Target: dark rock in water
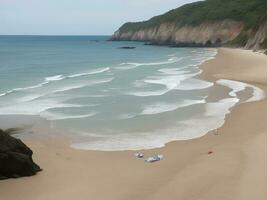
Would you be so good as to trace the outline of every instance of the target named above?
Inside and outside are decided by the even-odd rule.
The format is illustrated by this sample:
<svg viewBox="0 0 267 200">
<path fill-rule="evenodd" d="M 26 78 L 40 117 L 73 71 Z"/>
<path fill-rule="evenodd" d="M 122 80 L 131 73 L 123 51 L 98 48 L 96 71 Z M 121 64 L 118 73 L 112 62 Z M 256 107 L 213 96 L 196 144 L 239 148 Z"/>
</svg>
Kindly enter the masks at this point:
<svg viewBox="0 0 267 200">
<path fill-rule="evenodd" d="M 11 136 L 6 132 L 0 129 L 0 179 L 15 178 L 26 176 L 30 176 L 34 175 L 38 172 L 42 170 L 41 169 L 38 165 L 33 162 L 32 155 L 33 153 L 31 149 L 25 145 L 22 141 Z"/>
<path fill-rule="evenodd" d="M 137 47 L 126 46 L 122 46 L 124 47 L 120 47 L 119 49 L 135 49 Z"/>
</svg>

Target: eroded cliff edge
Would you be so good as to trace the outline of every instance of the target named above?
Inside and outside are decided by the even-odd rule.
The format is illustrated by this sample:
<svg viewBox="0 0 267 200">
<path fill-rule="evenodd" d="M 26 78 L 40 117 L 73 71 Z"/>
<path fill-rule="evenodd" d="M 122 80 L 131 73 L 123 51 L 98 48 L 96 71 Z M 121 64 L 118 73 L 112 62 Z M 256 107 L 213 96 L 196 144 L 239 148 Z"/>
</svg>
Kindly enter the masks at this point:
<svg viewBox="0 0 267 200">
<path fill-rule="evenodd" d="M 154 17 L 147 21 L 142 22 L 126 23 L 116 31 L 112 37 L 112 40 L 119 40 L 142 41 L 149 42 L 153 44 L 179 46 L 201 46 L 224 46 L 243 47 L 256 50 L 263 49 L 267 49 L 267 0 L 227 0 L 223 1 L 217 0 L 207 0 L 204 1 L 188 4 L 176 9 L 170 11 L 162 15 Z"/>
</svg>

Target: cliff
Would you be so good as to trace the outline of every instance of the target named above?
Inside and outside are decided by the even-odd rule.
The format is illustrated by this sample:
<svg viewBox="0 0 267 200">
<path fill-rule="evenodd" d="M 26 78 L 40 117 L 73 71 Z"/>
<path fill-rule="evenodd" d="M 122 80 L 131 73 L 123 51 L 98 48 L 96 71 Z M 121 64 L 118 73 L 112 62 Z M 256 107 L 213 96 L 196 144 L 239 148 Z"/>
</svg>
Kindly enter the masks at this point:
<svg viewBox="0 0 267 200">
<path fill-rule="evenodd" d="M 143 41 L 161 45 L 184 46 L 226 46 L 245 47 L 251 49 L 267 49 L 267 0 L 206 0 L 185 5 L 179 8 L 170 11 L 162 15 L 154 17 L 147 21 L 142 22 L 126 23 L 116 31 L 112 37 L 112 40 L 122 40 Z"/>
</svg>

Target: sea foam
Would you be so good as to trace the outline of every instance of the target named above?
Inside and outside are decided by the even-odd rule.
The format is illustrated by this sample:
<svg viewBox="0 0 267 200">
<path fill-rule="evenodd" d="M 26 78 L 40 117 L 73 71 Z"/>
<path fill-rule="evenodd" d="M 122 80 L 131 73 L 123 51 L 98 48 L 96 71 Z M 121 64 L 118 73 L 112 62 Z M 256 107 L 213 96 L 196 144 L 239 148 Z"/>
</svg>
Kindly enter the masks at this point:
<svg viewBox="0 0 267 200">
<path fill-rule="evenodd" d="M 216 81 L 217 84 L 225 86 L 231 89 L 232 90 L 229 94 L 230 96 L 235 97 L 237 96 L 237 93 L 243 91 L 247 88 L 249 88 L 253 90 L 253 95 L 245 102 L 250 102 L 259 101 L 265 98 L 265 92 L 261 89 L 250 84 L 245 83 L 238 81 L 229 80 L 223 79 L 221 79 Z"/>
<path fill-rule="evenodd" d="M 141 114 L 142 115 L 151 115 L 163 113 L 177 110 L 179 108 L 190 106 L 198 104 L 202 104 L 205 103 L 205 99 L 201 100 L 184 100 L 183 102 L 173 103 L 157 103 L 146 106 L 143 110 Z"/>
<path fill-rule="evenodd" d="M 139 63 L 129 62 L 119 64 L 121 65 L 131 65 L 136 67 L 143 66 L 150 66 L 165 65 L 175 63 L 176 63 L 182 60 L 183 59 L 185 58 L 171 57 L 173 58 L 169 58 L 167 61 L 157 62 L 153 62 L 143 63 Z"/>
<path fill-rule="evenodd" d="M 96 115 L 98 113 L 94 112 L 82 115 L 70 115 L 62 114 L 47 112 L 44 113 L 42 113 L 41 116 L 47 118 L 47 119 L 57 121 L 62 120 L 79 119 L 88 118 Z"/>
</svg>

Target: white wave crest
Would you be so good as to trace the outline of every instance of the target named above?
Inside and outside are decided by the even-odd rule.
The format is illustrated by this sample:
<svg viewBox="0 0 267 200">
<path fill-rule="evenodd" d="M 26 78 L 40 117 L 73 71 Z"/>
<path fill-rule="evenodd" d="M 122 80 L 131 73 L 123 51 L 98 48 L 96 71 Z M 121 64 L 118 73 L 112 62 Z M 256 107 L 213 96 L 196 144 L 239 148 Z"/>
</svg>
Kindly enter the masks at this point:
<svg viewBox="0 0 267 200">
<path fill-rule="evenodd" d="M 209 88 L 213 86 L 214 84 L 214 83 L 198 79 L 194 78 L 189 78 L 189 79 L 182 81 L 180 85 L 177 87 L 175 88 L 178 90 L 199 90 Z"/>
<path fill-rule="evenodd" d="M 28 90 L 39 88 L 49 83 L 46 81 L 44 82 L 36 85 L 20 88 L 16 88 L 8 91 L 1 94 L 0 93 L 0 97 L 3 96 L 5 96 L 13 93 L 16 92 Z"/>
<path fill-rule="evenodd" d="M 159 90 L 153 91 L 139 91 L 129 92 L 126 94 L 131 95 L 143 97 L 150 96 L 159 96 L 163 95 L 176 88 L 177 88 L 181 81 L 187 78 L 188 77 L 184 75 L 178 76 L 180 75 L 173 75 L 169 76 L 153 76 L 146 78 L 148 79 L 143 80 L 144 83 L 149 84 L 153 84 L 162 85 L 166 87 L 167 88 Z M 138 81 L 138 84 L 137 86 L 141 86 L 140 81 Z M 137 82 L 135 82 L 135 87 L 137 83 Z"/>
<path fill-rule="evenodd" d="M 79 119 L 92 117 L 96 115 L 98 113 L 90 113 L 82 115 L 71 115 L 61 114 L 57 114 L 48 112 L 43 114 L 42 113 L 42 117 L 45 117 L 47 119 L 56 121 L 60 120 L 75 119 Z"/>
<path fill-rule="evenodd" d="M 52 99 L 46 99 L 44 100 L 39 100 L 28 102 L 18 103 L 20 104 L 14 105 L 10 105 L 3 107 L 0 108 L 0 114 L 5 115 L 39 115 L 43 112 L 49 109 L 58 108 L 80 107 L 82 107 L 82 105 L 71 104 L 67 104 L 59 102 L 58 100 Z"/>
<path fill-rule="evenodd" d="M 74 78 L 84 76 L 90 75 L 97 74 L 109 71 L 110 69 L 110 67 L 105 67 L 107 68 L 102 68 L 89 71 L 90 72 L 79 73 L 67 76 L 69 77 L 67 78 Z"/>
<path fill-rule="evenodd" d="M 57 81 L 65 79 L 65 78 L 67 78 L 62 75 L 56 75 L 54 76 L 46 77 L 45 80 L 49 82 Z"/>
<path fill-rule="evenodd" d="M 184 100 L 183 102 L 173 103 L 156 103 L 145 107 L 141 114 L 144 115 L 151 115 L 163 113 L 177 110 L 179 108 L 186 107 L 197 104 L 202 104 L 206 102 L 204 99 L 202 100 Z"/>
<path fill-rule="evenodd" d="M 162 68 L 164 69 L 159 69 L 158 71 L 165 74 L 170 75 L 180 75 L 188 73 L 190 73 L 190 71 L 183 71 L 179 68 Z"/>
<path fill-rule="evenodd" d="M 147 91 L 145 91 L 129 92 L 126 94 L 135 96 L 139 97 L 143 97 L 154 96 L 160 96 L 165 94 L 170 91 L 167 89 L 164 90 L 150 91 L 145 92 Z"/>
<path fill-rule="evenodd" d="M 166 61 L 158 62 L 142 63 L 136 63 L 132 62 L 122 63 L 119 65 L 132 65 L 136 67 L 143 66 L 152 66 L 161 65 L 165 65 L 174 63 L 178 62 L 184 58 L 171 57 L 173 58 L 171 58 Z"/>
</svg>

